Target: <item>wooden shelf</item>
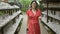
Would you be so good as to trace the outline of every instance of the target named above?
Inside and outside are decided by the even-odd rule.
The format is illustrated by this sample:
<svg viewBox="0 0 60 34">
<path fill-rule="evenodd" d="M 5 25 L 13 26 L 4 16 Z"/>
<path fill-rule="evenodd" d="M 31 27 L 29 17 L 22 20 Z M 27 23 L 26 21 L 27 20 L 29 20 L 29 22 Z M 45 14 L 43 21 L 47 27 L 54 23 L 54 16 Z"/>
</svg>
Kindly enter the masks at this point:
<svg viewBox="0 0 60 34">
<path fill-rule="evenodd" d="M 48 3 L 44 3 L 45 5 L 44 5 L 44 9 L 47 9 L 47 4 L 48 4 L 48 10 L 55 10 L 55 11 L 60 11 L 60 0 L 58 0 L 59 1 L 59 3 L 54 3 L 54 2 L 51 3 L 51 2 L 49 3 L 49 2 Z M 53 0 L 51 0 L 52 2 Z M 47 0 L 50 1 L 50 0 Z M 54 0 L 55 1 L 55 0 Z M 57 0 L 56 1 L 57 1 Z"/>
<path fill-rule="evenodd" d="M 42 20 L 44 23 L 45 24 L 50 28 L 57 34 L 60 34 L 60 24 L 58 24 L 54 22 L 48 22 L 47 24 L 46 19 L 47 18 L 42 17 Z"/>
<path fill-rule="evenodd" d="M 49 3 L 60 3 L 60 0 L 41 0 L 46 3 L 48 2 Z"/>
<path fill-rule="evenodd" d="M 59 6 L 53 5 L 54 6 L 49 5 L 48 8 L 60 8 L 60 4 Z M 47 6 L 43 6 L 46 7 L 47 9 Z"/>
<path fill-rule="evenodd" d="M 8 6 L 0 6 L 1 7 L 0 10 L 9 10 L 14 9 L 18 9 L 20 8 L 16 5 L 12 5 L 14 6 L 6 5 Z"/>
<path fill-rule="evenodd" d="M 10 27 L 7 29 L 5 29 L 4 34 L 14 34 L 20 22 L 23 17 L 21 14 L 17 20 L 16 18 L 16 23 L 15 23 Z"/>
<path fill-rule="evenodd" d="M 16 11 L 18 12 L 13 13 L 13 15 L 11 15 L 2 20 L 0 20 L 0 28 L 4 26 L 10 21 L 15 18 L 15 17 L 21 13 L 21 11 Z"/>
<path fill-rule="evenodd" d="M 20 9 L 19 11 L 20 8 L 16 5 L 12 5 L 14 6 L 7 4 L 9 3 L 0 2 L 0 10 L 3 14 L 4 13 L 0 18 L 0 33 L 3 34 L 15 34 L 15 33 L 17 30 L 23 17 L 22 17 Z"/>
<path fill-rule="evenodd" d="M 48 13 L 48 17 L 49 16 L 55 19 L 60 20 L 60 17 L 56 16 L 58 15 L 53 15 L 50 13 Z M 47 15 L 47 12 L 45 11 L 43 12 L 42 13 L 42 14 Z"/>
<path fill-rule="evenodd" d="M 15 6 L 9 6 L 11 7 L 6 7 L 0 8 L 0 10 L 10 10 L 15 9 L 19 9 L 19 7 Z"/>
<path fill-rule="evenodd" d="M 9 5 L 8 3 L 0 2 L 0 10 L 7 10 L 14 9 L 18 9 L 20 8 L 16 5 L 12 5 L 14 6 Z"/>
<path fill-rule="evenodd" d="M 51 10 L 60 11 L 60 7 L 48 7 L 48 10 Z M 47 9 L 47 6 L 44 6 L 44 9 Z"/>
<path fill-rule="evenodd" d="M 41 13 L 47 16 L 45 17 L 41 17 L 43 18 L 41 19 L 44 25 L 46 26 L 51 30 L 53 30 L 51 31 L 55 34 L 60 34 L 60 21 L 59 23 L 60 19 L 60 15 L 58 14 L 60 14 L 59 10 L 60 12 L 60 0 L 41 0 L 43 1 L 45 5 L 44 4 L 44 9 L 48 10 Z M 50 10 L 50 11 L 49 12 L 49 10 Z M 58 13 L 57 14 L 57 12 L 58 12 Z M 48 14 L 49 15 L 47 15 L 47 14 Z M 48 18 L 49 19 L 47 19 L 47 18 Z M 48 20 L 48 23 L 47 21 Z"/>
</svg>

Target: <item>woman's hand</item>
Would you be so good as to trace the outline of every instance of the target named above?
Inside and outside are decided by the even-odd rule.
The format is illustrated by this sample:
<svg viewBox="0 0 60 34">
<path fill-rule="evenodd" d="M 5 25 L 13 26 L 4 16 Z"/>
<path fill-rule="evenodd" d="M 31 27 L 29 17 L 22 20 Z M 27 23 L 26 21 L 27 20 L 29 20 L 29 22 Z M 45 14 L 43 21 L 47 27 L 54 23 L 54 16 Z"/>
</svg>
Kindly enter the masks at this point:
<svg viewBox="0 0 60 34">
<path fill-rule="evenodd" d="M 37 19 L 41 20 L 42 16 L 38 16 L 40 17 Z"/>
</svg>

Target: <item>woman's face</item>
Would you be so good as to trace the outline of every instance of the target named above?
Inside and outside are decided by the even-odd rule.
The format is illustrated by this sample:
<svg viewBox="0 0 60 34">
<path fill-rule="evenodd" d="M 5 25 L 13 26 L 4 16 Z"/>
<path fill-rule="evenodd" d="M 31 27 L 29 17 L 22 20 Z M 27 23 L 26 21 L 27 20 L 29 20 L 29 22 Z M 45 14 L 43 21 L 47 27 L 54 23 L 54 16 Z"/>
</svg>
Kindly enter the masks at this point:
<svg viewBox="0 0 60 34">
<path fill-rule="evenodd" d="M 35 9 L 36 5 L 36 3 L 34 1 L 32 4 L 32 8 Z"/>
</svg>

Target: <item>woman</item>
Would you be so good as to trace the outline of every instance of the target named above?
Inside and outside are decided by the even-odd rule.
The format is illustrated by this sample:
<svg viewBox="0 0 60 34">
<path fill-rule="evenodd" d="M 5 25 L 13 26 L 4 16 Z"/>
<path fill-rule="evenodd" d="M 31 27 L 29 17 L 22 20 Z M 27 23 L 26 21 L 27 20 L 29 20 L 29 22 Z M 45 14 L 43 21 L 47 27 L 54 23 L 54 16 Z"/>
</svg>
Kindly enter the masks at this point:
<svg viewBox="0 0 60 34">
<path fill-rule="evenodd" d="M 31 9 L 28 9 L 27 12 L 28 20 L 27 24 L 28 28 L 28 34 L 41 34 L 40 30 L 39 21 L 40 18 L 39 17 L 41 16 L 41 12 L 38 8 L 37 2 L 36 1 L 32 1 L 31 4 Z"/>
</svg>

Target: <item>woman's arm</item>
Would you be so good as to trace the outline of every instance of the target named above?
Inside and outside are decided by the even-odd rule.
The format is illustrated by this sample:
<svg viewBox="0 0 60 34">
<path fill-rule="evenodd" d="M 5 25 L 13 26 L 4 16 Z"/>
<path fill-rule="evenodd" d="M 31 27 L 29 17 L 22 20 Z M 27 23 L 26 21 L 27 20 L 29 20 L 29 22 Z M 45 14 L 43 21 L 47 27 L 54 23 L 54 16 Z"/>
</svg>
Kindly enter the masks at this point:
<svg viewBox="0 0 60 34">
<path fill-rule="evenodd" d="M 39 21 L 40 22 L 41 22 L 42 14 L 40 9 L 39 11 L 39 19 L 38 17 Z"/>
<path fill-rule="evenodd" d="M 39 16 L 39 20 L 41 20 L 42 16 L 43 15 Z"/>
<path fill-rule="evenodd" d="M 42 15 L 41 16 L 40 15 L 38 19 L 39 21 L 39 25 L 41 22 Z"/>
</svg>

